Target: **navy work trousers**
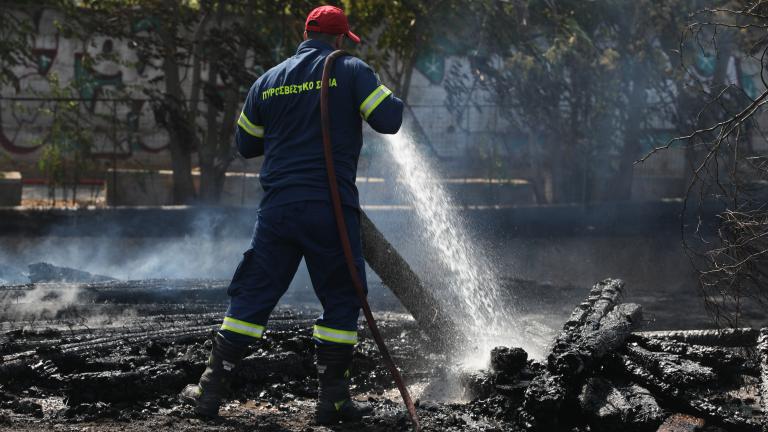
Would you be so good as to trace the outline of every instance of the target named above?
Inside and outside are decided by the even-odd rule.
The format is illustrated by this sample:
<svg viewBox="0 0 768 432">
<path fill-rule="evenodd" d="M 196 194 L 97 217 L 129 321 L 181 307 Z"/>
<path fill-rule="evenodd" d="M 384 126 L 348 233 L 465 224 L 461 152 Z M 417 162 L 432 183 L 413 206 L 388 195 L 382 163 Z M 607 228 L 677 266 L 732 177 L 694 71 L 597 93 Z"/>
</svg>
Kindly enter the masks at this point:
<svg viewBox="0 0 768 432">
<path fill-rule="evenodd" d="M 313 334 L 316 343 L 333 343 L 354 345 L 357 341 L 357 322 L 361 305 L 354 289 L 342 249 L 331 203 L 324 201 L 302 201 L 259 210 L 251 246 L 245 253 L 235 272 L 229 287 L 230 304 L 220 331 L 228 338 L 245 344 L 262 337 L 272 310 L 289 286 L 303 257 L 306 263 L 315 292 L 323 308 L 323 314 L 317 319 Z M 362 253 L 359 209 L 344 206 L 344 215 L 355 261 L 364 286 L 367 290 L 364 259 Z"/>
</svg>

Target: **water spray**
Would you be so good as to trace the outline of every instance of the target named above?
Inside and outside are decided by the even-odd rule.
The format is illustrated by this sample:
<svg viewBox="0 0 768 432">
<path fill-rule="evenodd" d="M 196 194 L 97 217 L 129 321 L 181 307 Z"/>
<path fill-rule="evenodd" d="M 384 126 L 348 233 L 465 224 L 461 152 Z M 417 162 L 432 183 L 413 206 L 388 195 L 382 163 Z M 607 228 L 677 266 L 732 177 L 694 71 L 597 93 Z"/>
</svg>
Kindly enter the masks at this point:
<svg viewBox="0 0 768 432">
<path fill-rule="evenodd" d="M 322 132 L 325 160 L 331 198 L 339 235 L 346 261 L 355 290 L 360 300 L 365 317 L 373 337 L 400 392 L 416 431 L 421 431 L 415 407 L 408 390 L 400 373 L 390 355 L 373 317 L 361 279 L 356 267 L 344 218 L 335 172 L 331 139 L 330 134 L 330 115 L 328 106 L 329 90 L 329 81 L 330 71 L 336 58 L 347 54 L 341 50 L 337 50 L 326 57 L 323 69 L 320 97 L 320 105 Z"/>
<path fill-rule="evenodd" d="M 428 161 L 422 156 L 407 133 L 402 131 L 397 134 L 385 136 L 391 155 L 401 174 L 407 175 L 407 180 L 399 183 L 414 207 L 414 212 L 424 229 L 426 243 L 434 252 L 437 263 L 448 277 L 440 277 L 440 295 L 435 295 L 443 309 L 452 317 L 464 343 L 453 352 L 454 358 L 464 367 L 470 369 L 487 368 L 491 349 L 497 346 L 520 346 L 530 353 L 538 354 L 542 349 L 523 335 L 522 325 L 515 307 L 508 302 L 496 268 L 466 229 L 466 220 L 455 210 L 457 206 L 446 189 L 441 185 Z M 435 282 L 427 285 L 435 290 Z M 507 305 L 503 310 L 500 305 Z"/>
</svg>

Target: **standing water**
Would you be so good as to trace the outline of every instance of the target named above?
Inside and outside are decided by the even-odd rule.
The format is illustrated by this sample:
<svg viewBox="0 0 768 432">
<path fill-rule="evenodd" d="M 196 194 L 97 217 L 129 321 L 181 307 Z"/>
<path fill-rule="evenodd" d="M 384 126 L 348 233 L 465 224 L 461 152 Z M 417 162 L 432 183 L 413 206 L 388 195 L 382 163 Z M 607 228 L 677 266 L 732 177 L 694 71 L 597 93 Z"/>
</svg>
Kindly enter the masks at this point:
<svg viewBox="0 0 768 432">
<path fill-rule="evenodd" d="M 441 267 L 448 270 L 449 278 L 439 281 L 445 285 L 436 286 L 435 281 L 426 281 L 427 287 L 436 291 L 435 296 L 454 319 L 461 333 L 457 346 L 466 348 L 457 354 L 456 360 L 471 368 L 487 367 L 491 349 L 497 346 L 520 346 L 530 353 L 539 347 L 527 346 L 517 314 L 511 305 L 504 305 L 499 278 L 491 262 L 479 249 L 464 229 L 466 223 L 456 210 L 456 206 L 449 195 L 437 180 L 430 165 L 417 151 L 415 142 L 410 135 L 402 130 L 398 134 L 385 136 L 389 142 L 387 146 L 396 165 L 396 171 L 413 205 L 431 251 L 438 260 Z"/>
</svg>

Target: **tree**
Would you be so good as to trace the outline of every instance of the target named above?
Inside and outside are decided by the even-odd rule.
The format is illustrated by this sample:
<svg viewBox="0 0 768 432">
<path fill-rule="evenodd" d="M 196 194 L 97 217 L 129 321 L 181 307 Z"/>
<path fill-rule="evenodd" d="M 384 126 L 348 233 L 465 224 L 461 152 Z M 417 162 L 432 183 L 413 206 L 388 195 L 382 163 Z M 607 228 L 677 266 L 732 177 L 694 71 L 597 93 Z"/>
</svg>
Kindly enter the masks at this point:
<svg viewBox="0 0 768 432">
<path fill-rule="evenodd" d="M 25 8 L 13 8 L 1 7 L 0 12 L 0 86 L 12 86 L 18 90 L 19 82 L 18 71 L 33 62 L 33 57 L 29 41 L 34 30 L 31 14 L 32 10 Z"/>
<path fill-rule="evenodd" d="M 608 1 L 597 4 L 576 1 L 540 2 L 501 2 L 489 1 L 468 2 L 463 24 L 451 28 L 473 28 L 474 37 L 461 33 L 457 35 L 457 43 L 470 59 L 470 73 L 452 71 L 448 85 L 450 106 L 459 106 L 476 95 L 478 89 L 484 90 L 489 99 L 502 107 L 505 116 L 519 133 L 526 136 L 529 144 L 523 154 L 529 165 L 530 179 L 539 202 L 588 202 L 598 200 L 624 200 L 631 198 L 633 163 L 641 155 L 643 146 L 657 139 L 653 129 L 676 127 L 668 121 L 670 112 L 675 112 L 680 87 L 672 84 L 679 74 L 675 68 L 677 57 L 669 45 L 670 35 L 675 35 L 678 42 L 687 11 L 692 10 L 694 1 L 677 0 L 672 2 L 649 0 L 634 2 Z"/>
<path fill-rule="evenodd" d="M 57 187 L 61 187 L 64 192 L 64 201 L 66 201 L 66 190 L 64 186 L 68 183 L 72 185 L 72 205 L 76 203 L 77 190 L 81 177 L 92 165 L 90 154 L 93 141 L 92 131 L 87 121 L 82 116 L 81 106 L 84 102 L 76 99 L 73 95 L 77 92 L 69 85 L 62 85 L 57 75 L 53 73 L 49 78 L 50 92 L 47 96 L 52 98 L 51 102 L 38 108 L 39 112 L 49 118 L 50 124 L 47 134 L 39 139 L 43 149 L 38 162 L 39 169 L 47 176 L 51 204 L 55 204 L 56 198 L 55 191 Z"/>
<path fill-rule="evenodd" d="M 710 312 L 719 325 L 742 326 L 747 305 L 755 305 L 764 311 L 768 306 L 768 200 L 768 139 L 763 131 L 768 101 L 768 82 L 766 68 L 768 49 L 768 4 L 764 1 L 728 1 L 719 6 L 708 6 L 697 11 L 680 44 L 689 98 L 701 100 L 698 111 L 689 121 L 691 131 L 653 150 L 645 158 L 667 149 L 675 143 L 682 143 L 689 151 L 689 180 L 681 220 L 681 233 L 685 249 L 699 275 L 701 293 Z M 699 72 L 701 60 L 710 60 L 708 75 Z M 753 69 L 754 77 L 745 72 Z"/>
<path fill-rule="evenodd" d="M 302 32 L 297 27 L 296 11 L 305 9 L 306 1 L 264 2 L 209 0 L 194 1 L 176 0 L 136 0 L 129 2 L 118 0 L 64 2 L 70 32 L 84 38 L 102 35 L 129 42 L 144 68 L 152 69 L 158 74 L 146 85 L 129 91 L 142 93 L 152 101 L 158 123 L 168 131 L 174 179 L 174 201 L 179 204 L 195 202 L 216 203 L 222 191 L 226 171 L 235 155 L 232 142 L 237 114 L 245 94 L 259 73 L 281 60 L 282 48 L 289 42 L 298 41 Z M 191 172 L 195 152 L 201 169 L 200 195 L 196 198 Z"/>
<path fill-rule="evenodd" d="M 0 91 L 0 97 L 7 96 L 6 89 L 10 87 L 17 93 L 20 89 L 20 80 L 19 73 L 27 66 L 33 63 L 34 58 L 30 41 L 34 31 L 32 16 L 33 10 L 28 9 L 0 7 Z M 0 115 L 4 105 L 0 102 Z M 6 154 L 2 154 L 3 158 L 8 158 Z"/>
<path fill-rule="evenodd" d="M 355 31 L 366 35 L 364 42 L 365 57 L 375 69 L 382 72 L 384 81 L 393 86 L 394 93 L 407 102 L 411 81 L 417 58 L 429 50 L 436 48 L 435 40 L 452 32 L 445 24 L 449 18 L 461 13 L 460 5 L 464 2 L 459 0 L 441 0 L 431 1 L 409 0 L 397 1 L 375 0 L 343 1 L 342 3 L 355 26 Z"/>
<path fill-rule="evenodd" d="M 244 0 L 131 0 L 80 1 L 59 0 L 61 9 L 65 11 L 68 34 L 86 40 L 100 34 L 128 42 L 139 60 L 139 65 L 124 64 L 153 70 L 155 78 L 146 85 L 125 89 L 127 98 L 140 93 L 152 101 L 158 123 L 168 131 L 174 179 L 174 201 L 180 204 L 194 202 L 215 203 L 221 194 L 226 171 L 233 158 L 232 139 L 237 112 L 248 89 L 258 75 L 290 54 L 301 39 L 306 13 L 317 5 L 309 0 L 293 0 L 282 2 L 255 2 Z M 436 2 L 389 2 L 373 0 L 358 2 L 330 2 L 345 8 L 358 32 L 366 35 L 366 41 L 374 40 L 376 49 L 364 54 L 376 67 L 382 66 L 387 83 L 394 83 L 397 94 L 406 98 L 415 59 L 430 40 L 435 20 L 449 13 L 445 6 L 458 3 L 458 0 L 443 0 Z M 196 198 L 191 173 L 195 153 L 201 170 L 200 195 Z M 382 23 L 381 16 L 389 17 Z"/>
</svg>

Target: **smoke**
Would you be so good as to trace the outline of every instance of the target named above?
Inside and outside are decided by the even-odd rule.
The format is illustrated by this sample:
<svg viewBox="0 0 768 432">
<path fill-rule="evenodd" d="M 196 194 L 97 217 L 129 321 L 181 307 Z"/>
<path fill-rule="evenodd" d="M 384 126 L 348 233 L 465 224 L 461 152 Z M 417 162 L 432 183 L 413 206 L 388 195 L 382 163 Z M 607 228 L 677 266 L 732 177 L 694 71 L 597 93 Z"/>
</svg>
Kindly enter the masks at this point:
<svg viewBox="0 0 768 432">
<path fill-rule="evenodd" d="M 6 264 L 0 263 L 0 285 L 20 284 L 25 282 L 26 278 L 23 272 L 17 268 Z"/>
<path fill-rule="evenodd" d="M 85 315 L 81 317 L 78 323 L 85 327 L 98 327 L 102 328 L 106 327 L 121 328 L 133 322 L 140 316 L 137 310 L 131 307 L 123 309 L 118 313 L 94 313 Z"/>
<path fill-rule="evenodd" d="M 28 263 L 47 262 L 59 266 L 68 267 L 125 280 L 156 278 L 183 278 L 225 279 L 231 276 L 243 252 L 249 247 L 250 237 L 248 231 L 244 232 L 242 238 L 216 235 L 216 227 L 221 225 L 220 217 L 204 211 L 197 214 L 191 225 L 192 229 L 182 237 L 127 237 L 121 232 L 124 228 L 117 223 L 90 235 L 87 227 L 81 229 L 82 237 L 63 232 L 70 227 L 52 227 L 46 237 L 0 237 L 0 261 L 6 269 L 0 268 L 0 278 L 17 283 L 29 282 L 18 277 L 26 271 Z M 156 226 L 168 222 L 157 220 L 148 231 L 157 232 Z"/>
<path fill-rule="evenodd" d="M 83 235 L 73 235 L 70 226 L 51 227 L 46 237 L 0 236 L 0 286 L 29 284 L 27 266 L 32 263 L 43 262 L 125 280 L 158 279 L 194 279 L 227 280 L 231 277 L 244 252 L 249 248 L 256 212 L 242 212 L 247 216 L 225 221 L 219 212 L 197 211 L 194 220 L 189 224 L 192 228 L 182 237 L 126 237 L 124 227 L 116 223 L 92 233 L 86 228 L 77 228 Z M 44 284 L 39 284 L 20 297 L 5 297 L 0 306 L 9 312 L 18 306 L 18 312 L 30 317 L 51 317 L 66 311 L 77 303 L 79 288 L 70 284 L 67 291 L 55 292 Z M 288 300 L 294 303 L 315 301 L 306 267 L 302 263 L 289 290 Z M 222 235 L 221 225 L 231 227 Z M 154 226 L 168 222 L 158 220 Z"/>
<path fill-rule="evenodd" d="M 88 290 L 79 284 L 63 283 L 39 283 L 26 287 L 18 287 L 14 290 L 4 290 L 0 307 L 0 320 L 12 322 L 18 321 L 61 320 L 86 327 L 122 327 L 131 322 L 139 315 L 135 307 L 131 306 L 112 308 L 108 311 L 100 310 L 102 305 L 93 304 L 88 297 Z"/>
<path fill-rule="evenodd" d="M 63 311 L 77 304 L 82 290 L 79 284 L 36 284 L 30 290 L 17 292 L 16 295 L 6 296 L 6 301 L 0 304 L 2 308 L 2 318 L 6 320 L 27 320 L 56 318 Z"/>
</svg>

